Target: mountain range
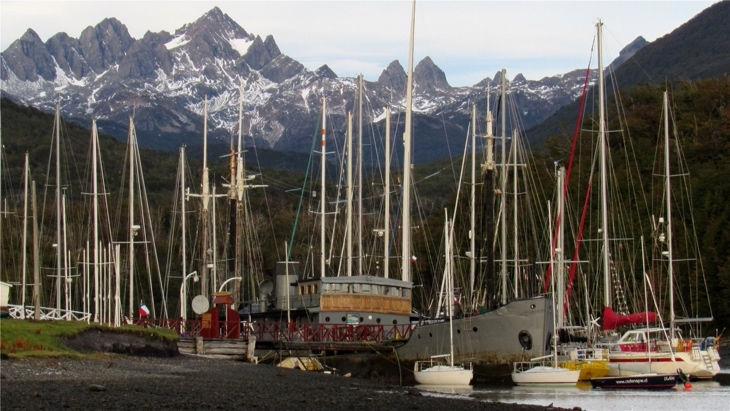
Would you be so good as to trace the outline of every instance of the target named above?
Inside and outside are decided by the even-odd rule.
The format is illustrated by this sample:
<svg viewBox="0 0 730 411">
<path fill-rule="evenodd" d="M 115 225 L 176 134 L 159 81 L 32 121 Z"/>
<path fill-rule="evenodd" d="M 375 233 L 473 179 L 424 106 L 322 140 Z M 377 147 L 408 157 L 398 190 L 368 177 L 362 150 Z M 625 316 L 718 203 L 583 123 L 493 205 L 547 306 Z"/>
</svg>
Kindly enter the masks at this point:
<svg viewBox="0 0 730 411">
<path fill-rule="evenodd" d="M 323 97 L 327 97 L 330 122 L 336 130 L 343 131 L 346 112 L 354 109 L 358 80 L 339 76 L 326 64 L 313 71 L 280 51 L 272 34 L 262 37 L 247 31 L 216 6 L 193 22 L 184 25 L 173 32 L 148 32 L 140 39 L 132 38 L 124 24 L 112 17 L 83 30 L 77 39 L 60 32 L 44 42 L 31 28 L 0 54 L 0 83 L 4 96 L 23 104 L 49 111 L 58 103 L 64 115 L 82 124 L 88 124 L 93 115 L 102 130 L 118 138 L 125 138 L 129 114 L 134 110 L 139 142 L 149 148 L 173 150 L 181 144 L 198 145 L 201 141 L 203 101 L 208 97 L 210 134 L 222 149 L 237 130 L 239 87 L 244 84 L 245 117 L 244 130 L 261 147 L 281 151 L 309 152 Z M 415 148 L 415 162 L 425 162 L 443 158 L 448 151 L 443 135 L 457 136 L 455 144 L 463 140 L 471 102 L 483 102 L 487 87 L 497 88 L 501 73 L 488 77 L 471 87 L 454 87 L 449 84 L 444 73 L 430 57 L 424 57 L 414 68 L 416 133 L 422 140 Z M 557 110 L 575 99 L 582 87 L 584 70 L 575 70 L 568 73 L 529 81 L 520 73 L 511 79 L 510 91 L 520 112 L 524 128 L 538 124 Z M 400 62 L 394 59 L 382 72 L 376 81 L 365 81 L 366 122 L 382 121 L 385 106 L 396 112 L 403 111 L 406 73 Z M 641 36 L 627 46 L 614 64 L 620 64 L 648 43 Z"/>
</svg>

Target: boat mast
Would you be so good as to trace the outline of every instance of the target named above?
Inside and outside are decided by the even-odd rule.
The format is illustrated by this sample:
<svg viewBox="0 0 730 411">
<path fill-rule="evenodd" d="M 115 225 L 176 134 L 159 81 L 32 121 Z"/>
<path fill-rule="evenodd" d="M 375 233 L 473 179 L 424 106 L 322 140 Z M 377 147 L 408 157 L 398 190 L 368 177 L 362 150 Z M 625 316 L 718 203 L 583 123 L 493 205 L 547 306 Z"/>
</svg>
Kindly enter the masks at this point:
<svg viewBox="0 0 730 411">
<path fill-rule="evenodd" d="M 604 307 L 611 307 L 610 267 L 609 258 L 610 255 L 609 248 L 608 215 L 607 182 L 607 146 L 605 124 L 605 85 L 603 61 L 603 45 L 602 41 L 603 29 L 603 23 L 600 19 L 596 25 L 597 31 L 598 58 L 599 72 L 599 130 L 601 191 L 601 228 L 603 248 L 604 299 Z"/>
<path fill-rule="evenodd" d="M 130 319 L 134 317 L 134 229 L 134 189 L 135 167 L 134 159 L 135 149 L 135 132 L 133 119 L 130 115 L 129 120 L 129 135 L 128 139 L 129 151 L 129 196 L 128 200 L 129 214 L 129 221 L 128 234 L 129 238 L 128 249 L 129 292 L 129 302 L 128 313 Z"/>
<path fill-rule="evenodd" d="M 347 164 L 346 176 L 347 180 L 346 218 L 346 236 L 347 259 L 346 263 L 347 273 L 347 277 L 352 276 L 352 271 L 353 245 L 352 241 L 353 219 L 353 207 L 352 203 L 353 199 L 353 180 L 352 175 L 353 169 L 352 145 L 353 141 L 352 128 L 352 113 L 348 112 L 348 117 L 346 150 Z"/>
<path fill-rule="evenodd" d="M 519 299 L 519 255 L 518 232 L 518 169 L 517 161 L 518 157 L 517 153 L 518 149 L 518 132 L 516 128 L 513 129 L 512 144 L 511 149 L 513 153 L 513 194 L 513 239 L 514 261 L 514 273 L 513 277 L 514 295 L 515 299 Z"/>
<path fill-rule="evenodd" d="M 663 92 L 664 132 L 665 148 L 664 146 L 665 168 L 665 190 L 666 194 L 667 236 L 668 279 L 669 283 L 670 328 L 671 341 L 675 340 L 675 324 L 674 291 L 673 256 L 672 235 L 671 191 L 670 156 L 669 143 L 669 120 L 668 97 L 667 91 Z"/>
<path fill-rule="evenodd" d="M 207 128 L 208 106 L 207 95 L 204 101 L 204 122 L 203 145 L 203 159 L 202 182 L 202 191 L 201 195 L 202 203 L 202 214 L 201 216 L 203 229 L 202 230 L 202 245 L 201 283 L 201 294 L 207 298 L 209 293 L 208 268 L 208 232 L 209 184 L 209 180 L 207 162 Z"/>
<path fill-rule="evenodd" d="M 551 285 L 550 283 L 551 291 L 551 299 L 552 307 L 551 305 L 553 334 L 552 339 L 553 363 L 553 367 L 557 368 L 557 334 L 555 306 L 555 280 L 554 276 L 551 276 Z M 549 200 L 547 205 L 548 209 L 548 222 L 549 242 L 551 249 L 549 253 L 549 258 L 550 271 L 554 273 L 554 257 L 553 240 L 552 213 L 550 201 Z"/>
<path fill-rule="evenodd" d="M 385 123 L 386 130 L 385 131 L 385 184 L 384 188 L 385 202 L 384 206 L 385 210 L 384 225 L 384 260 L 383 264 L 384 270 L 384 277 L 389 279 L 389 268 L 390 226 L 390 183 L 391 161 L 390 135 L 391 121 L 391 116 L 390 109 L 386 107 L 385 112 L 386 116 Z"/>
<path fill-rule="evenodd" d="M 506 69 L 502 69 L 501 74 L 501 100 L 500 104 L 501 120 L 501 166 L 500 201 L 501 203 L 500 208 L 501 256 L 501 283 L 502 287 L 501 300 L 501 305 L 506 305 L 507 301 L 507 250 L 506 246 L 507 242 L 506 219 L 506 184 L 507 180 L 506 163 L 506 142 L 507 138 L 506 133 L 506 91 L 507 87 L 506 80 Z"/>
<path fill-rule="evenodd" d="M 64 266 L 64 289 L 66 317 L 69 321 L 71 318 L 71 303 L 69 269 L 69 265 L 70 255 L 68 251 L 67 230 L 66 207 L 66 193 L 64 192 L 62 196 L 62 213 L 63 235 L 63 244 Z"/>
<path fill-rule="evenodd" d="M 476 104 L 473 104 L 472 108 L 471 131 L 471 187 L 470 197 L 471 201 L 470 206 L 470 229 L 469 233 L 470 241 L 470 257 L 469 286 L 469 298 L 470 304 L 474 302 L 474 288 L 476 272 L 476 235 L 475 231 L 476 223 L 476 140 Z"/>
<path fill-rule="evenodd" d="M 485 263 L 486 267 L 485 274 L 485 278 L 491 280 L 494 267 L 494 217 L 493 213 L 494 201 L 494 171 L 496 167 L 494 156 L 494 150 L 493 117 L 490 102 L 490 90 L 488 87 L 487 94 L 486 138 L 484 162 L 482 165 L 482 171 L 484 183 L 482 199 L 483 209 L 482 211 L 485 222 L 484 228 L 484 243 L 487 247 L 486 252 L 487 257 Z M 484 292 L 485 298 L 488 292 L 485 288 Z M 480 252 L 481 247 L 477 247 L 477 253 Z M 481 256 L 475 260 L 481 262 Z"/>
<path fill-rule="evenodd" d="M 557 186 L 558 190 L 557 197 L 557 216 L 556 220 L 559 225 L 557 233 L 557 238 L 556 242 L 557 250 L 554 250 L 557 257 L 557 268 L 555 272 L 557 276 L 556 284 L 557 290 L 557 325 L 558 329 L 562 328 L 564 324 L 564 277 L 565 273 L 564 234 L 565 221 L 564 214 L 564 197 L 565 193 L 564 188 L 564 180 L 565 168 L 561 166 L 558 170 L 557 175 Z"/>
<path fill-rule="evenodd" d="M 321 216 L 320 223 L 320 278 L 326 278 L 326 256 L 325 252 L 326 242 L 326 197 L 325 193 L 326 185 L 326 98 L 322 97 L 322 108 L 321 149 L 320 189 L 321 193 L 320 200 L 320 212 Z"/>
<path fill-rule="evenodd" d="M 187 192 L 185 185 L 185 146 L 180 146 L 180 187 L 181 197 L 180 201 L 181 205 L 181 223 L 182 245 L 182 286 L 181 311 L 181 317 L 183 321 L 183 328 L 185 325 L 184 323 L 187 319 L 187 292 L 185 280 L 187 275 L 186 244 L 186 207 L 185 207 Z"/>
<path fill-rule="evenodd" d="M 92 182 L 93 190 L 92 194 L 93 198 L 93 237 L 94 241 L 93 254 L 94 292 L 94 322 L 100 322 L 99 314 L 100 308 L 99 293 L 100 285 L 99 260 L 100 256 L 99 243 L 99 233 L 98 224 L 99 218 L 98 181 L 97 158 L 98 150 L 98 132 L 95 118 L 92 122 Z"/>
<path fill-rule="evenodd" d="M 291 310 L 290 305 L 291 301 L 290 296 L 291 281 L 289 275 L 289 257 L 288 242 L 284 241 L 285 259 L 285 267 L 286 289 L 286 296 L 287 302 L 286 306 L 287 312 L 287 329 L 290 330 L 291 328 Z"/>
<path fill-rule="evenodd" d="M 240 87 L 239 116 L 238 138 L 236 150 L 236 162 L 231 166 L 235 167 L 235 173 L 232 173 L 232 185 L 231 194 L 235 203 L 231 212 L 232 221 L 231 226 L 235 238 L 231 239 L 230 244 L 235 250 L 235 258 L 233 262 L 233 277 L 241 277 L 240 286 L 236 288 L 237 300 L 241 300 L 244 296 L 242 290 L 245 285 L 245 281 L 243 281 L 243 247 L 241 246 L 243 242 L 243 202 L 245 170 L 244 161 L 243 122 L 244 88 L 243 80 Z"/>
<path fill-rule="evenodd" d="M 60 155 L 60 105 L 57 102 L 55 114 L 55 156 L 56 182 L 55 186 L 56 202 L 56 310 L 60 313 L 61 305 L 61 289 L 62 267 L 62 260 L 61 237 L 62 233 L 61 198 Z"/>
<path fill-rule="evenodd" d="M 211 246 L 212 251 L 211 256 L 212 261 L 211 274 L 211 289 L 215 292 L 218 290 L 217 285 L 218 284 L 217 277 L 217 230 L 216 207 L 217 200 L 216 189 L 216 185 L 214 182 L 212 189 L 211 201 L 212 203 L 212 212 L 211 216 L 212 222 L 212 242 Z"/>
<path fill-rule="evenodd" d="M 411 282 L 411 208 L 410 204 L 411 196 L 411 178 L 412 112 L 413 86 L 413 56 L 415 24 L 415 0 L 412 3 L 410 32 L 409 45 L 406 102 L 405 128 L 404 133 L 403 176 L 402 213 L 402 223 L 401 272 L 402 280 L 406 282 Z"/>
<path fill-rule="evenodd" d="M 363 200 L 362 196 L 363 182 L 363 90 L 364 86 L 363 75 L 359 74 L 359 79 L 358 104 L 358 157 L 357 161 L 358 167 L 358 268 L 357 275 L 363 275 L 363 258 L 364 254 L 363 243 Z"/>
<path fill-rule="evenodd" d="M 445 270 L 448 304 L 447 302 L 449 321 L 450 353 L 450 366 L 454 367 L 454 355 L 453 332 L 453 290 L 452 267 L 451 241 L 450 230 L 450 226 L 447 209 L 444 209 L 445 213 L 444 238 L 445 242 Z"/>
<path fill-rule="evenodd" d="M 36 190 L 36 184 L 35 180 L 32 180 L 31 187 L 31 199 L 33 219 L 32 225 L 33 233 L 33 243 L 32 247 L 34 270 L 32 301 L 34 306 L 34 320 L 41 320 L 40 304 L 41 292 L 40 261 L 40 243 L 40 238 L 38 224 L 38 214 Z"/>
<path fill-rule="evenodd" d="M 23 224 L 22 247 L 22 267 L 21 292 L 21 297 L 20 301 L 21 305 L 21 319 L 25 318 L 26 287 L 27 267 L 27 236 L 28 214 L 29 190 L 29 155 L 27 151 L 25 154 L 24 173 L 24 189 Z"/>
</svg>

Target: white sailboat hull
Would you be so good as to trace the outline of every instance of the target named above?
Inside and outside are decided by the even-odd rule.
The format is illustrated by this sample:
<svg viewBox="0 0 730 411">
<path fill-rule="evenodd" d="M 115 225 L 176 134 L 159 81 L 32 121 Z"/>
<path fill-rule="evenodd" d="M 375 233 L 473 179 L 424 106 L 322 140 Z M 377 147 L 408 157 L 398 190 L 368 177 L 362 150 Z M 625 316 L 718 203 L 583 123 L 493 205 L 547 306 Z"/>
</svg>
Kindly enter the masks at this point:
<svg viewBox="0 0 730 411">
<path fill-rule="evenodd" d="M 419 370 L 417 366 L 414 369 L 414 375 L 417 382 L 422 385 L 462 386 L 468 386 L 473 378 L 473 369 L 466 369 L 460 366 L 440 365 L 434 365 L 434 366 Z"/>
<path fill-rule="evenodd" d="M 515 384 L 520 385 L 574 385 L 578 382 L 580 374 L 580 370 L 572 370 L 556 367 L 538 366 L 525 371 L 512 373 L 512 379 Z"/>
<path fill-rule="evenodd" d="M 718 361 L 708 360 L 708 365 L 701 359 L 694 359 L 691 353 L 687 352 L 677 352 L 673 361 L 670 353 L 611 353 L 609 366 L 610 366 L 609 376 L 630 376 L 640 374 L 654 373 L 663 374 L 674 374 L 679 370 L 691 377 L 703 379 L 714 377 L 719 372 L 720 368 Z"/>
</svg>

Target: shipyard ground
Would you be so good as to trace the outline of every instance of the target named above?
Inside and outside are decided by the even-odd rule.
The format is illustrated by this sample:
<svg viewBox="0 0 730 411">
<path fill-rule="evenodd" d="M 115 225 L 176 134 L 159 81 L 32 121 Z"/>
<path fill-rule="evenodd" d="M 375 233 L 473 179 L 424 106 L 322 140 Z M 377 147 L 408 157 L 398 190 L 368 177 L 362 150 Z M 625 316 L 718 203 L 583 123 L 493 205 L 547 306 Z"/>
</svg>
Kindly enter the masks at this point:
<svg viewBox="0 0 730 411">
<path fill-rule="evenodd" d="M 383 385 L 377 382 L 333 375 L 316 374 L 278 368 L 268 365 L 255 365 L 229 360 L 219 360 L 182 356 L 164 358 L 111 355 L 103 358 L 90 360 L 66 359 L 32 359 L 12 360 L 5 358 L 0 363 L 0 405 L 3 410 L 26 409 L 210 409 L 295 409 L 299 410 L 330 409 L 393 409 L 506 410 L 541 410 L 545 407 L 485 402 L 474 400 L 424 396 L 414 388 Z"/>
</svg>

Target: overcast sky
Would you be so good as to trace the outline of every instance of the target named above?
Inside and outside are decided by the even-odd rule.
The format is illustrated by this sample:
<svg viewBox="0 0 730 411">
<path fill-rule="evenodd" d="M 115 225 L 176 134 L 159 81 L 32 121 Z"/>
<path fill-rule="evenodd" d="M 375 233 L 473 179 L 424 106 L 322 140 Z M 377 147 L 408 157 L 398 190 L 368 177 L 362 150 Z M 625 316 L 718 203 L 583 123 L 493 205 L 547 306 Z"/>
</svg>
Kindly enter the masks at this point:
<svg viewBox="0 0 730 411">
<path fill-rule="evenodd" d="M 594 24 L 599 17 L 605 21 L 607 61 L 613 59 L 622 47 L 641 34 L 650 42 L 668 33 L 710 5 L 714 1 L 577 2 L 419 1 L 416 7 L 416 61 L 428 55 L 444 70 L 450 83 L 459 86 L 473 84 L 505 67 L 510 78 L 519 72 L 532 79 L 586 67 L 594 34 Z M 395 58 L 406 63 L 410 3 L 401 1 L 301 1 L 295 2 L 203 1 L 21 1 L 1 0 L 0 5 L 0 46 L 4 50 L 28 28 L 33 28 L 44 41 L 57 32 L 63 31 L 76 38 L 86 26 L 94 25 L 106 17 L 115 17 L 125 24 L 133 37 L 140 38 L 147 30 L 172 32 L 184 24 L 192 21 L 214 6 L 218 6 L 249 32 L 261 35 L 272 34 L 282 51 L 312 69 L 326 63 L 340 76 L 352 76 L 361 72 L 370 80 L 375 80 L 384 67 Z"/>
</svg>

